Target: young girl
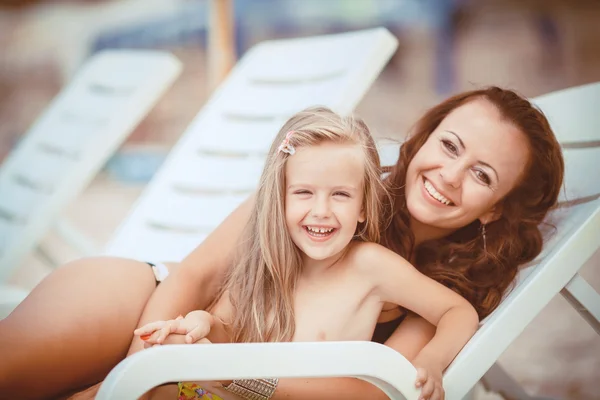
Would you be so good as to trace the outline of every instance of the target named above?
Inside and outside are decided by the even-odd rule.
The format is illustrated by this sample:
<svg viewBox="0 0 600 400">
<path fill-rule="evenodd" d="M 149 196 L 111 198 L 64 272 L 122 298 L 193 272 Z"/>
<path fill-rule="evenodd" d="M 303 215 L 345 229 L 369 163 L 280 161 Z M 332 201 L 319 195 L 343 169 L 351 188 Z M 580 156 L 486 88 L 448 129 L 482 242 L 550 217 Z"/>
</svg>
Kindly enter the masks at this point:
<svg viewBox="0 0 600 400">
<path fill-rule="evenodd" d="M 456 355 L 477 329 L 478 317 L 473 307 L 456 293 L 421 274 L 405 259 L 378 244 L 383 223 L 380 216 L 381 196 L 386 193 L 380 179 L 380 162 L 374 142 L 365 124 L 354 117 L 341 117 L 326 108 L 312 108 L 296 114 L 281 129 L 269 153 L 257 192 L 255 206 L 241 243 L 238 260 L 232 268 L 220 295 L 207 311 L 196 311 L 176 320 L 151 323 L 135 331 L 150 343 L 161 343 L 169 333 L 185 333 L 190 344 L 204 338 L 212 342 L 262 342 L 370 340 L 379 315 L 386 303 L 393 303 L 415 312 L 437 327 L 436 335 L 414 360 L 415 366 L 431 371 L 439 368 L 438 353 Z M 247 388 L 236 381 L 226 389 L 242 395 Z M 180 384 L 180 395 L 185 396 L 186 391 L 202 389 Z"/>
</svg>

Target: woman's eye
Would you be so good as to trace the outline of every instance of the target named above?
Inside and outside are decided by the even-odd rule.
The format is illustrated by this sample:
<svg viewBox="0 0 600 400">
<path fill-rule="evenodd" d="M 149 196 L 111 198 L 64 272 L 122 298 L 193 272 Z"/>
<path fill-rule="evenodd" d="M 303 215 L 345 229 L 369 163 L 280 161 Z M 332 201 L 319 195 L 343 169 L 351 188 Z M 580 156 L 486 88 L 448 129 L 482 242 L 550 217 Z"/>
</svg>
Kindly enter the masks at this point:
<svg viewBox="0 0 600 400">
<path fill-rule="evenodd" d="M 456 146 L 450 141 L 446 140 L 442 140 L 442 143 L 445 148 L 453 154 L 457 154 L 458 150 Z"/>
<path fill-rule="evenodd" d="M 489 185 L 491 184 L 491 180 L 488 175 L 484 172 L 480 170 L 476 170 L 475 173 L 475 174 L 479 180 L 487 185 Z"/>
</svg>

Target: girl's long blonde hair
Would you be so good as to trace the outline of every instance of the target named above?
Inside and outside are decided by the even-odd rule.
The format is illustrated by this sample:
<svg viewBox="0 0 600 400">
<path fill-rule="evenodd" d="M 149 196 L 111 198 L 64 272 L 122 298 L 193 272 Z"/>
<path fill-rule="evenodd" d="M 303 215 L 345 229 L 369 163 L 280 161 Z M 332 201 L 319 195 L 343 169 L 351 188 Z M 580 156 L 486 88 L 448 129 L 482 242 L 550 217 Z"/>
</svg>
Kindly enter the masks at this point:
<svg viewBox="0 0 600 400">
<path fill-rule="evenodd" d="M 380 177 L 380 161 L 374 141 L 366 125 L 362 120 L 352 116 L 342 117 L 326 108 L 316 107 L 304 110 L 291 117 L 280 130 L 269 151 L 256 196 L 253 212 L 242 236 L 236 261 L 229 272 L 221 294 L 228 295 L 233 307 L 233 319 L 231 323 L 232 342 L 274 342 L 291 341 L 295 331 L 294 298 L 296 284 L 302 268 L 301 253 L 292 240 L 286 227 L 285 210 L 285 196 L 286 190 L 285 167 L 287 158 L 294 156 L 277 150 L 290 131 L 289 143 L 296 149 L 328 142 L 361 146 L 364 152 L 363 208 L 366 219 L 357 229 L 357 240 L 379 242 L 381 225 L 380 220 L 381 196 L 384 192 Z"/>
</svg>

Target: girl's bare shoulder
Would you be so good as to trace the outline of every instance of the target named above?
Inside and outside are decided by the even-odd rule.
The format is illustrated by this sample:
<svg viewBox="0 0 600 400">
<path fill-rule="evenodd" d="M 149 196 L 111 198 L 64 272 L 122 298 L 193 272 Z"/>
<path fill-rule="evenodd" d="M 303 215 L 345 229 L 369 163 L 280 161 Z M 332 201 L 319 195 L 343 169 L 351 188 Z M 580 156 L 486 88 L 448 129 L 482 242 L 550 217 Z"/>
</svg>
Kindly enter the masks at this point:
<svg viewBox="0 0 600 400">
<path fill-rule="evenodd" d="M 396 265 L 399 263 L 410 265 L 405 259 L 396 253 L 379 244 L 370 242 L 355 242 L 352 247 L 348 255 L 348 258 L 351 263 L 359 268 L 363 268 L 372 273 L 377 268 L 385 268 L 391 265 Z"/>
<path fill-rule="evenodd" d="M 352 250 L 354 255 L 362 260 L 366 260 L 382 256 L 386 256 L 392 255 L 396 257 L 401 257 L 384 246 L 380 244 L 371 242 L 362 242 L 358 241 L 353 243 Z"/>
<path fill-rule="evenodd" d="M 353 244 L 348 255 L 349 260 L 354 264 L 366 267 L 372 266 L 374 264 L 383 257 L 389 256 L 390 250 L 379 244 L 371 242 L 357 242 L 359 241 L 353 243 Z"/>
</svg>

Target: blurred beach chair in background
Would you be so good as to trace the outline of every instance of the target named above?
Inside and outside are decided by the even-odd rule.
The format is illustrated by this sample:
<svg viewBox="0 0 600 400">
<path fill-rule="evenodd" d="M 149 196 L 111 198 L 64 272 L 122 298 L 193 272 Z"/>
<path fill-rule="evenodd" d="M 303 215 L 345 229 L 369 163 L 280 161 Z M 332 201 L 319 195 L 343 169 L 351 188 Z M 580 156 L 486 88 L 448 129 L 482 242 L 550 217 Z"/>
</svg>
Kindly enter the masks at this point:
<svg viewBox="0 0 600 400">
<path fill-rule="evenodd" d="M 548 220 L 556 228 L 537 259 L 521 271 L 515 287 L 494 312 L 482 322 L 478 331 L 444 373 L 444 386 L 448 400 L 468 398 L 474 386 L 481 378 L 486 387 L 511 399 L 532 399 L 496 362 L 500 356 L 525 328 L 557 294 L 561 293 L 600 335 L 600 295 L 579 274 L 580 269 L 600 247 L 600 181 L 597 174 L 597 161 L 600 157 L 600 114 L 596 113 L 600 100 L 600 82 L 549 94 L 533 100 L 547 116 L 563 147 L 566 165 L 565 190 L 560 199 L 562 206 L 553 211 Z M 225 344 L 206 346 L 177 345 L 154 348 L 138 353 L 120 363 L 105 380 L 97 399 L 136 398 L 151 388 L 167 382 L 246 378 L 323 377 L 350 376 L 366 380 L 380 387 L 392 399 L 418 399 L 418 393 L 414 386 L 416 371 L 406 359 L 391 349 L 371 342 L 322 342 L 310 343 Z M 385 166 L 394 164 L 398 155 L 398 146 L 387 143 L 380 148 Z"/>
<path fill-rule="evenodd" d="M 291 115 L 309 106 L 324 105 L 344 115 L 351 112 L 380 73 L 396 49 L 397 41 L 386 29 L 377 28 L 347 33 L 294 39 L 266 41 L 251 48 L 238 63 L 225 81 L 214 93 L 170 153 L 106 248 L 105 254 L 143 260 L 180 261 L 196 247 L 231 212 L 255 190 L 271 142 L 281 126 Z"/>
<path fill-rule="evenodd" d="M 40 241 L 52 227 L 81 252 L 88 255 L 97 251 L 65 221 L 59 219 L 60 213 L 78 196 L 170 86 L 181 71 L 180 62 L 171 54 L 157 51 L 121 50 L 109 50 L 98 53 L 89 59 L 66 87 L 60 92 L 8 156 L 0 168 L 0 318 L 4 306 L 22 298 L 27 292 L 2 285 L 19 266 L 24 257 L 39 246 Z"/>
</svg>

